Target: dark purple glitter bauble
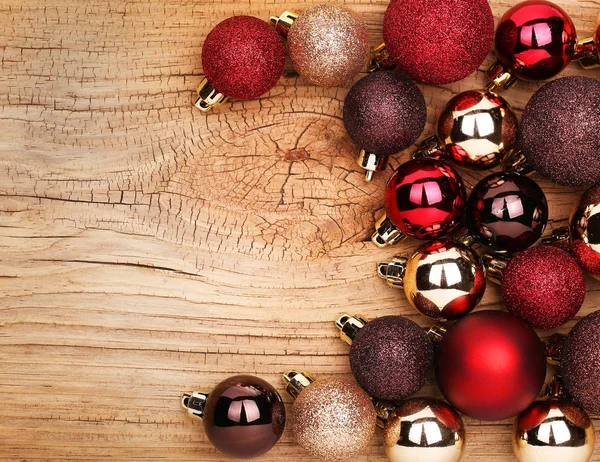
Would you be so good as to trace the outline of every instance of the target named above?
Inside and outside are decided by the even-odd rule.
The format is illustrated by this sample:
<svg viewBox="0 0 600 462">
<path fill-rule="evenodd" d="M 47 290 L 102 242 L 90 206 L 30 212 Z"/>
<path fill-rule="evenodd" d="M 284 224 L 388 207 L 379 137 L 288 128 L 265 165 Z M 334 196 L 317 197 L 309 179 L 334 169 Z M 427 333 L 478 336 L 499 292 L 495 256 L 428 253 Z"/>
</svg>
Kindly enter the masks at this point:
<svg viewBox="0 0 600 462">
<path fill-rule="evenodd" d="M 411 146 L 419 137 L 425 126 L 427 115 L 427 110 L 424 96 L 418 87 L 405 75 L 393 71 L 373 73 L 359 80 L 350 90 L 345 99 L 343 111 L 344 125 L 350 137 L 360 148 L 372 153 L 382 155 L 390 155 L 401 151 Z"/>
<path fill-rule="evenodd" d="M 600 82 L 592 78 L 577 76 L 571 76 L 558 79 L 546 84 L 535 93 L 526 106 L 521 123 L 521 146 L 529 164 L 540 174 L 554 182 L 567 186 L 590 186 L 600 180 Z"/>
<path fill-rule="evenodd" d="M 551 329 L 561 326 L 574 317 L 580 309 L 585 299 L 586 289 L 585 277 L 583 271 L 572 256 L 567 252 L 557 247 L 542 245 L 525 250 L 516 254 L 509 262 L 502 275 L 502 293 L 505 305 L 508 311 L 519 316 L 530 323 L 534 327 L 540 329 Z"/>
<path fill-rule="evenodd" d="M 369 322 L 360 330 L 353 341 L 350 351 L 350 365 L 355 378 L 364 390 L 371 396 L 375 398 L 393 401 L 401 400 L 415 393 L 423 386 L 430 376 L 433 364 L 433 347 L 424 330 L 411 320 L 400 316 L 384 316 Z"/>
<path fill-rule="evenodd" d="M 600 415 L 600 311 L 597 311 L 581 319 L 570 332 L 563 346 L 561 357 L 561 367 L 565 385 L 568 392 L 576 403 L 581 405 L 589 414 Z"/>
</svg>

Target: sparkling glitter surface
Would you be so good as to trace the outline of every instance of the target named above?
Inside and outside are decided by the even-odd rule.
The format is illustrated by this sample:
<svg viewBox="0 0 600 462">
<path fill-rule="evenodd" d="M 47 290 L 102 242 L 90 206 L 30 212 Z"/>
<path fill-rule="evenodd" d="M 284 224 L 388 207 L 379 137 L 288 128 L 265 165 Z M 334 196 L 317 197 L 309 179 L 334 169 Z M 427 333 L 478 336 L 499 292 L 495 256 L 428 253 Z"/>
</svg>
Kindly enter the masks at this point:
<svg viewBox="0 0 600 462">
<path fill-rule="evenodd" d="M 376 426 L 376 415 L 374 407 L 368 395 L 352 380 L 331 377 L 315 381 L 301 392 L 293 405 L 291 415 L 288 421 L 297 442 L 308 452 L 313 456 L 328 460 L 345 460 L 354 456 L 364 449 L 370 442 Z"/>
<path fill-rule="evenodd" d="M 561 367 L 565 385 L 571 397 L 589 413 L 596 415 L 600 414 L 600 341 L 600 311 L 596 311 L 580 320 L 569 334 L 563 348 L 561 358 Z"/>
<path fill-rule="evenodd" d="M 341 86 L 349 84 L 354 77 L 365 68 L 367 62 L 370 57 L 370 50 L 367 26 L 355 13 L 344 7 L 333 4 L 320 4 L 307 9 L 299 15 L 290 29 L 287 42 L 289 55 L 297 72 L 310 83 L 326 86 Z"/>
<path fill-rule="evenodd" d="M 425 383 L 430 376 L 433 365 L 433 347 L 423 329 L 409 319 L 399 316 L 384 316 L 369 322 L 359 331 L 351 346 L 350 353 L 350 363 L 352 371 L 357 381 L 370 396 L 381 399 L 392 401 L 398 401 L 416 393 Z"/>
<path fill-rule="evenodd" d="M 600 82 L 593 78 L 574 76 L 558 79 L 546 84 L 535 93 L 528 103 L 524 111 L 521 126 L 521 144 L 527 160 L 538 173 L 555 182 L 567 186 L 588 186 L 600 180 L 600 91 Z"/>
<path fill-rule="evenodd" d="M 283 71 L 285 60 L 285 50 L 282 40 L 272 27 L 264 21 L 250 16 L 234 16 L 219 23 L 207 36 L 202 51 L 202 62 L 205 75 L 212 86 L 217 90 L 227 96 L 242 100 L 253 99 L 267 92 L 276 85 Z"/>
<path fill-rule="evenodd" d="M 361 79 L 352 87 L 345 99 L 343 111 L 344 125 L 350 137 L 360 148 L 379 155 L 390 155 L 401 151 L 411 146 L 420 135 L 425 126 L 427 115 L 427 110 L 424 97 L 421 91 L 408 77 L 396 72 L 375 72 Z"/>
<path fill-rule="evenodd" d="M 586 290 L 585 275 L 575 260 L 568 252 L 556 247 L 543 245 L 528 249 L 515 255 L 509 262 L 503 274 L 502 281 L 502 293 L 507 310 L 521 317 L 530 323 L 533 327 L 541 329 L 551 329 L 561 326 L 574 317 L 580 309 L 584 301 Z"/>
<path fill-rule="evenodd" d="M 386 47 L 393 61 L 414 79 L 427 84 L 441 84 L 454 82 L 464 78 L 476 70 L 483 62 L 492 46 L 494 30 L 494 20 L 487 0 L 396 0 L 391 2 L 384 17 L 383 32 Z"/>
</svg>

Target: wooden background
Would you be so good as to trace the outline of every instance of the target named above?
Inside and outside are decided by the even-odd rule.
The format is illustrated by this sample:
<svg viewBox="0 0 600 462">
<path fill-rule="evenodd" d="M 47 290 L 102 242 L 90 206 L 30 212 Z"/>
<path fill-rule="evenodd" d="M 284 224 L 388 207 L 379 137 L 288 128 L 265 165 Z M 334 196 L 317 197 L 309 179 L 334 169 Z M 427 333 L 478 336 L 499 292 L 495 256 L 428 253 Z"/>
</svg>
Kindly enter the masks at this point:
<svg viewBox="0 0 600 462">
<path fill-rule="evenodd" d="M 191 421 L 179 405 L 180 394 L 200 386 L 209 388 L 227 376 L 243 372 L 261 375 L 283 391 L 280 374 L 291 367 L 313 371 L 315 375 L 348 374 L 347 346 L 338 339 L 333 320 L 345 311 L 373 316 L 404 314 L 426 326 L 430 322 L 411 310 L 400 291 L 394 291 L 375 276 L 375 262 L 417 247 L 411 239 L 393 249 L 377 250 L 369 241 L 373 223 L 382 206 L 383 188 L 390 170 L 368 185 L 352 161 L 356 150 L 345 134 L 341 120 L 342 104 L 347 89 L 313 87 L 296 77 L 281 78 L 280 84 L 260 100 L 232 103 L 207 116 L 191 107 L 192 94 L 202 75 L 200 55 L 204 37 L 215 24 L 233 14 L 252 14 L 266 19 L 290 7 L 300 11 L 311 2 L 208 0 L 4 0 L 0 1 L 0 460 L 223 460 L 204 436 L 201 423 Z M 467 461 L 511 461 L 510 422 L 484 423 L 468 419 Z M 456 85 L 423 88 L 429 107 L 427 136 L 446 101 L 457 92 L 482 87 L 492 54 L 478 72 Z M 551 229 L 564 223 L 579 194 L 541 180 L 550 203 Z M 583 36 L 591 33 L 600 2 L 561 0 Z M 373 45 L 380 41 L 385 0 L 347 2 L 368 22 Z M 273 461 L 306 456 L 286 431 L 279 445 L 262 459 Z M 537 84 L 520 83 L 505 95 L 520 113 Z M 380 431 L 366 453 L 355 460 L 384 460 Z M 595 309 L 600 284 L 591 280 L 582 315 Z M 492 286 L 480 307 L 501 307 L 498 290 Z M 515 1 L 492 1 L 496 21 Z M 564 74 L 600 77 L 600 70 L 585 72 L 573 63 Z M 465 180 L 471 187 L 481 175 L 465 171 Z M 422 394 L 437 394 L 432 383 Z M 395 167 L 408 153 L 391 161 Z"/>
</svg>

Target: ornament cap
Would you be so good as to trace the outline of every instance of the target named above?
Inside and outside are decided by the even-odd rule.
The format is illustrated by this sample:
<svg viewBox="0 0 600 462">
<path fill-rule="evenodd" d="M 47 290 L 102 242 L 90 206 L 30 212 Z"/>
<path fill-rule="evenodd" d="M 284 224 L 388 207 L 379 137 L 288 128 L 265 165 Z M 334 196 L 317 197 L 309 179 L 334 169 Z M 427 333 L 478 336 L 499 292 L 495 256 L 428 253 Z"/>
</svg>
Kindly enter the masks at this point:
<svg viewBox="0 0 600 462">
<path fill-rule="evenodd" d="M 372 58 L 369 64 L 368 68 L 368 72 L 383 71 L 388 70 L 392 70 L 396 68 L 396 66 L 391 59 L 386 47 L 385 43 L 380 43 L 380 44 L 372 48 Z"/>
<path fill-rule="evenodd" d="M 496 284 L 501 285 L 503 273 L 506 268 L 508 263 L 508 259 L 504 257 L 497 254 L 486 253 L 482 256 L 482 260 L 486 269 L 487 278 Z"/>
<path fill-rule="evenodd" d="M 392 403 L 384 400 L 374 399 L 373 402 L 377 416 L 377 420 L 376 424 L 380 429 L 384 428 L 391 414 L 397 407 Z"/>
<path fill-rule="evenodd" d="M 592 68 L 600 66 L 600 49 L 594 37 L 588 37 L 577 41 L 575 48 L 575 58 L 578 59 L 582 67 L 586 69 Z"/>
<path fill-rule="evenodd" d="M 386 280 L 391 287 L 396 288 L 402 288 L 404 284 L 404 279 L 408 258 L 401 256 L 395 256 L 388 262 L 380 262 L 377 269 L 379 277 Z"/>
<path fill-rule="evenodd" d="M 385 170 L 387 165 L 387 161 L 388 157 L 384 155 L 377 154 L 361 149 L 357 157 L 356 162 L 362 169 L 366 170 L 365 175 L 366 181 L 371 181 L 374 172 L 379 171 Z"/>
<path fill-rule="evenodd" d="M 228 100 L 228 97 L 217 91 L 210 83 L 207 78 L 204 78 L 199 85 L 197 89 L 197 97 L 193 104 L 195 107 L 204 112 L 208 112 L 212 109 L 217 107 Z"/>
<path fill-rule="evenodd" d="M 561 358 L 562 352 L 563 347 L 567 337 L 566 335 L 562 334 L 555 333 L 545 340 L 544 343 L 547 362 L 552 365 L 559 366 Z"/>
<path fill-rule="evenodd" d="M 519 173 L 523 175 L 529 176 L 535 173 L 535 171 L 529 163 L 526 158 L 522 150 L 518 149 L 515 149 L 510 152 L 506 156 L 502 163 L 502 166 L 505 171 L 510 172 Z"/>
<path fill-rule="evenodd" d="M 442 324 L 438 324 L 428 328 L 424 328 L 425 333 L 433 344 L 438 344 L 446 333 L 448 329 L 447 325 Z"/>
<path fill-rule="evenodd" d="M 292 398 L 296 399 L 299 394 L 315 380 L 314 376 L 307 372 L 299 372 L 294 370 L 290 370 L 283 374 L 283 379 L 286 384 L 286 391 Z"/>
<path fill-rule="evenodd" d="M 388 219 L 386 214 L 385 214 L 377 220 L 375 224 L 375 231 L 371 239 L 376 246 L 380 248 L 395 244 L 407 238 L 407 235 L 402 232 Z"/>
<path fill-rule="evenodd" d="M 358 332 L 364 325 L 368 323 L 368 319 L 362 315 L 356 314 L 352 316 L 348 314 L 344 314 L 337 319 L 335 323 L 337 328 L 340 330 L 340 338 L 348 344 L 351 345 Z"/>
<path fill-rule="evenodd" d="M 517 78 L 513 75 L 510 72 L 504 64 L 497 59 L 486 72 L 488 76 L 489 80 L 488 84 L 486 86 L 486 90 L 492 92 L 503 89 L 509 89 L 517 82 Z"/>
<path fill-rule="evenodd" d="M 273 16 L 270 17 L 270 21 L 274 24 L 276 32 L 286 38 L 292 25 L 297 18 L 298 14 L 292 11 L 284 11 L 279 17 Z"/>
<path fill-rule="evenodd" d="M 190 416 L 197 419 L 203 419 L 204 409 L 209 395 L 210 394 L 198 391 L 194 391 L 193 393 L 183 393 L 181 401 L 182 407 L 187 410 Z"/>
<path fill-rule="evenodd" d="M 564 386 L 564 382 L 562 376 L 556 374 L 551 381 L 546 387 L 544 394 L 546 397 L 557 398 L 566 398 L 567 393 Z"/>
<path fill-rule="evenodd" d="M 554 246 L 568 250 L 570 245 L 570 234 L 568 226 L 564 226 L 553 230 L 551 236 L 542 239 L 542 245 L 550 245 Z"/>
<path fill-rule="evenodd" d="M 416 151 L 413 152 L 412 157 L 413 159 L 426 158 L 431 158 L 438 159 L 443 156 L 443 147 L 437 136 L 431 136 L 420 143 Z"/>
</svg>

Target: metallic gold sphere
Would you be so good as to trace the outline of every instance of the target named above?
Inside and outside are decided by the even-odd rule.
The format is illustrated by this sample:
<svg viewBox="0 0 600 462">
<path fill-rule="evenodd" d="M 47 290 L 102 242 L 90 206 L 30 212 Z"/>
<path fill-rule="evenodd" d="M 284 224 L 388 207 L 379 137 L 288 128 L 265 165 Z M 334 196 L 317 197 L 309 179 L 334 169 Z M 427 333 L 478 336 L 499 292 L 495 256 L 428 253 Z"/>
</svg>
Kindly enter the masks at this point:
<svg viewBox="0 0 600 462">
<path fill-rule="evenodd" d="M 289 424 L 297 442 L 308 452 L 313 456 L 328 460 L 337 460 L 350 458 L 362 451 L 370 442 L 376 426 L 376 414 L 375 409 L 369 397 L 359 386 L 356 382 L 346 379 L 332 377 L 317 380 L 301 391 L 293 404 Z"/>
<path fill-rule="evenodd" d="M 579 264 L 592 276 L 597 279 L 600 279 L 600 183 L 588 189 L 583 195 L 579 203 L 572 213 L 569 222 L 572 251 Z"/>
<path fill-rule="evenodd" d="M 465 443 L 465 430 L 463 422 L 458 412 L 444 402 L 436 399 L 426 398 L 416 398 L 401 402 L 389 417 L 384 428 L 384 446 L 389 462 L 456 462 L 461 458 Z"/>
<path fill-rule="evenodd" d="M 501 97 L 489 92 L 481 91 L 467 91 L 457 95 L 449 101 L 438 120 L 437 135 L 444 154 L 449 159 L 467 167 L 486 169 L 498 165 L 514 145 L 516 141 L 518 132 L 518 121 L 515 114 L 507 102 Z"/>
<path fill-rule="evenodd" d="M 486 273 L 485 268 L 477 253 L 464 244 L 449 239 L 439 239 L 427 243 L 418 248 L 407 262 L 403 281 L 403 285 L 406 296 L 412 306 L 425 315 L 435 319 L 457 319 L 471 312 L 482 298 L 486 287 Z"/>
<path fill-rule="evenodd" d="M 586 462 L 591 458 L 594 447 L 595 438 L 593 425 L 591 420 L 585 411 L 570 401 L 558 398 L 546 398 L 535 402 L 515 419 L 513 430 L 513 448 L 519 462 Z"/>
<path fill-rule="evenodd" d="M 370 57 L 370 50 L 367 26 L 355 13 L 344 7 L 333 4 L 320 4 L 306 9 L 293 23 L 289 31 L 287 43 L 289 55 L 297 72 L 310 83 L 325 86 L 341 86 L 349 84 L 356 75 L 365 69 L 366 64 Z"/>
</svg>

